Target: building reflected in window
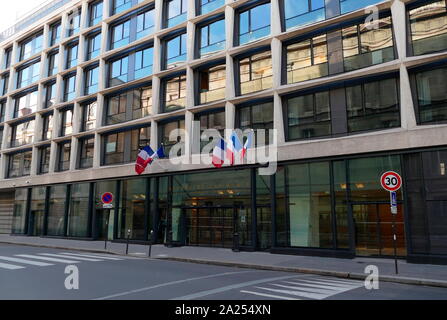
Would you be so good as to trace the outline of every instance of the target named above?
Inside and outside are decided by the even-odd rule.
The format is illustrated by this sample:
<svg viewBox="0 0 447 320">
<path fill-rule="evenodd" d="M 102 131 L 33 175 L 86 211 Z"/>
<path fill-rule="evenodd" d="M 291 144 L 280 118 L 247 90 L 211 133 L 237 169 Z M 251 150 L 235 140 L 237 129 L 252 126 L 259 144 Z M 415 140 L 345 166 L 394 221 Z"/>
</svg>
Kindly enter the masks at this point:
<svg viewBox="0 0 447 320">
<path fill-rule="evenodd" d="M 270 50 L 262 53 L 253 55 L 249 57 L 243 59 L 239 61 L 240 69 L 240 94 L 242 95 L 246 94 L 260 91 L 272 88 L 273 84 L 272 61 L 271 54 Z"/>
</svg>

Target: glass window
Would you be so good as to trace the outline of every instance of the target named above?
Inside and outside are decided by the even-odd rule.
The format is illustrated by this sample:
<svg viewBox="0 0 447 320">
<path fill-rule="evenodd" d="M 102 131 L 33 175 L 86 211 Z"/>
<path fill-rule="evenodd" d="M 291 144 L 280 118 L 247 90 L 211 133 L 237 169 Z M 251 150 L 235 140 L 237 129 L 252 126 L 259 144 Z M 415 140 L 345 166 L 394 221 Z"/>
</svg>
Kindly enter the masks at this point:
<svg viewBox="0 0 447 320">
<path fill-rule="evenodd" d="M 50 187 L 49 198 L 48 220 L 47 235 L 50 236 L 65 236 L 65 211 L 66 207 L 67 187 L 66 185 L 55 185 Z"/>
<path fill-rule="evenodd" d="M 145 127 L 134 130 L 131 131 L 131 150 L 130 161 L 135 161 L 141 149 L 142 149 L 147 146 L 150 146 L 151 132 L 151 127 Z"/>
<path fill-rule="evenodd" d="M 80 151 L 79 168 L 82 169 L 90 168 L 93 166 L 94 150 L 94 144 L 95 140 L 94 137 L 89 138 L 81 139 L 79 143 L 80 143 Z"/>
<path fill-rule="evenodd" d="M 0 123 L 4 122 L 5 120 L 6 105 L 6 101 L 1 101 L 0 104 Z"/>
<path fill-rule="evenodd" d="M 142 13 L 137 16 L 137 31 L 136 38 L 137 40 L 149 35 L 153 33 L 154 32 L 155 24 L 155 9 L 153 9 L 146 12 Z"/>
<path fill-rule="evenodd" d="M 58 22 L 50 26 L 50 47 L 57 44 L 61 39 L 61 30 L 62 30 L 61 26 L 61 22 Z"/>
<path fill-rule="evenodd" d="M 266 37 L 270 34 L 270 3 L 266 3 L 255 7 L 243 12 L 239 13 L 239 43 L 240 45 L 244 44 Z"/>
<path fill-rule="evenodd" d="M 152 75 L 153 69 L 152 71 L 153 63 L 153 47 L 138 51 L 135 54 L 135 80 L 143 78 Z"/>
<path fill-rule="evenodd" d="M 77 184 L 71 185 L 71 195 L 69 208 L 68 225 L 68 237 L 88 237 L 90 228 L 88 224 L 89 208 L 89 199 L 90 183 L 83 183 L 81 184 Z"/>
<path fill-rule="evenodd" d="M 85 73 L 85 95 L 88 95 L 93 94 L 98 92 L 99 71 L 99 67 L 94 67 L 96 68 L 88 69 Z"/>
<path fill-rule="evenodd" d="M 243 59 L 239 61 L 240 77 L 240 94 L 242 95 L 269 89 L 273 86 L 272 60 L 270 51 L 258 54 Z"/>
<path fill-rule="evenodd" d="M 199 11 L 202 15 L 213 11 L 221 7 L 225 4 L 225 0 L 200 0 L 200 11 Z"/>
<path fill-rule="evenodd" d="M 128 93 L 124 91 L 124 93 L 107 98 L 107 106 L 106 125 L 108 125 L 125 122 L 126 120 L 126 113 L 128 98 Z"/>
<path fill-rule="evenodd" d="M 8 69 L 9 68 L 11 64 L 12 53 L 12 49 L 11 47 L 6 49 L 5 48 L 3 62 L 4 69 Z"/>
<path fill-rule="evenodd" d="M 133 91 L 133 114 L 132 119 L 138 119 L 146 117 L 152 115 L 152 87 L 144 87 Z"/>
<path fill-rule="evenodd" d="M 74 74 L 69 76 L 64 79 L 64 101 L 67 102 L 73 100 L 76 96 L 76 74 Z"/>
<path fill-rule="evenodd" d="M 128 82 L 128 77 L 129 57 L 127 56 L 120 59 L 114 61 L 109 64 L 110 71 L 109 72 L 109 87 L 120 85 L 124 83 Z"/>
<path fill-rule="evenodd" d="M 121 207 L 119 211 L 119 239 L 127 239 L 127 230 L 131 230 L 130 239 L 137 240 L 145 240 L 145 232 L 150 229 L 150 224 L 146 230 L 145 219 L 146 213 L 150 211 L 146 209 L 146 199 L 147 179 L 132 179 L 122 181 L 121 186 Z"/>
<path fill-rule="evenodd" d="M 36 35 L 35 35 L 20 43 L 20 61 L 27 59 L 36 54 L 42 50 L 42 44 L 43 34 L 41 33 Z"/>
<path fill-rule="evenodd" d="M 292 98 L 287 100 L 288 128 L 288 140 L 304 139 L 327 136 L 331 135 L 331 124 L 330 101 L 330 95 L 329 91 L 325 91 Z"/>
<path fill-rule="evenodd" d="M 353 86 L 346 87 L 346 92 L 348 119 L 348 132 L 355 132 L 373 130 L 388 129 L 400 126 L 400 112 L 398 86 L 396 78 L 370 82 Z"/>
<path fill-rule="evenodd" d="M 225 130 L 226 126 L 225 111 L 220 112 L 202 114 L 195 115 L 195 121 L 200 121 L 200 129 L 201 143 L 200 152 L 202 152 L 206 146 L 214 141 L 213 148 L 209 150 L 211 154 L 215 145 L 215 137 L 209 136 L 207 140 L 202 140 L 202 136 L 206 130 L 211 129 L 218 130 L 221 138 L 225 138 Z"/>
<path fill-rule="evenodd" d="M 104 158 L 104 165 L 124 164 L 124 144 L 125 132 L 120 132 L 118 133 L 109 134 L 104 137 L 104 145 L 105 149 Z"/>
<path fill-rule="evenodd" d="M 40 61 L 18 70 L 17 87 L 18 89 L 29 85 L 39 80 L 40 76 Z"/>
<path fill-rule="evenodd" d="M 11 127 L 11 147 L 17 147 L 29 144 L 32 144 L 34 140 L 34 136 L 35 122 L 34 120 L 30 120 L 32 121 L 23 122 L 19 124 L 15 125 Z"/>
<path fill-rule="evenodd" d="M 416 73 L 416 78 L 418 101 L 418 114 L 419 122 L 423 124 L 428 123 L 437 123 L 447 121 L 447 93 L 445 89 L 445 81 L 447 81 L 447 68 L 443 68 L 439 68 Z"/>
<path fill-rule="evenodd" d="M 285 26 L 286 30 L 297 27 L 320 21 L 325 20 L 325 0 L 304 0 L 300 1 L 292 0 L 284 0 Z"/>
<path fill-rule="evenodd" d="M 384 1 L 382 0 L 340 0 L 340 8 L 341 14 L 344 14 L 350 12 L 370 6 L 378 3 Z"/>
<path fill-rule="evenodd" d="M 51 146 L 45 146 L 40 148 L 39 149 L 39 156 L 40 160 L 39 167 L 39 174 L 45 174 L 49 172 Z"/>
<path fill-rule="evenodd" d="M 254 130 L 255 134 L 256 141 L 252 142 L 258 146 L 269 145 L 272 140 L 270 136 L 273 128 L 273 102 L 267 102 L 269 103 L 258 104 L 240 108 L 237 109 L 237 127 L 243 131 L 246 130 Z M 261 130 L 265 130 L 263 135 Z"/>
<path fill-rule="evenodd" d="M 66 69 L 69 69 L 74 67 L 77 66 L 78 62 L 78 44 L 74 44 L 76 45 L 71 45 L 68 47 L 67 48 L 67 52 Z"/>
<path fill-rule="evenodd" d="M 1 77 L 0 88 L 0 95 L 2 95 L 2 96 L 7 94 L 9 89 L 9 78 L 10 80 L 9 71 L 8 73 L 4 75 Z"/>
<path fill-rule="evenodd" d="M 53 114 L 51 113 L 52 114 L 47 114 L 42 116 L 43 120 L 43 122 L 42 135 L 41 140 L 44 141 L 52 139 L 53 127 Z"/>
<path fill-rule="evenodd" d="M 164 91 L 165 89 L 164 102 L 164 112 L 168 112 L 177 110 L 182 109 L 186 107 L 186 74 L 178 77 L 172 78 L 174 79 L 165 80 Z"/>
<path fill-rule="evenodd" d="M 58 74 L 58 66 L 59 60 L 58 62 L 59 56 L 59 52 L 57 51 L 58 52 L 53 52 L 48 55 L 48 68 L 47 73 L 48 71 L 48 77 L 55 75 L 57 72 Z"/>
<path fill-rule="evenodd" d="M 114 0 L 113 5 L 113 14 L 117 14 L 126 10 L 132 7 L 132 0 Z"/>
<path fill-rule="evenodd" d="M 102 21 L 103 11 L 103 3 L 102 1 L 98 1 L 98 2 L 91 3 L 89 7 L 89 26 L 93 26 L 101 22 Z"/>
<path fill-rule="evenodd" d="M 81 131 L 89 131 L 95 128 L 96 126 L 96 118 L 97 102 L 95 101 L 93 102 L 82 105 L 82 120 Z"/>
<path fill-rule="evenodd" d="M 166 8 L 167 16 L 166 27 L 172 27 L 186 21 L 187 16 L 188 4 L 188 0 L 166 0 Z"/>
<path fill-rule="evenodd" d="M 73 110 L 71 109 L 67 109 L 63 111 L 61 111 L 60 136 L 61 137 L 68 135 L 71 135 L 73 132 Z"/>
<path fill-rule="evenodd" d="M 219 20 L 205 26 L 200 29 L 200 56 L 203 57 L 209 55 L 218 51 L 221 51 L 225 49 L 226 42 L 225 27 L 225 19 Z"/>
<path fill-rule="evenodd" d="M 88 43 L 87 60 L 90 60 L 95 58 L 99 56 L 101 49 L 101 44 L 102 38 L 101 33 L 96 34 L 88 38 Z"/>
<path fill-rule="evenodd" d="M 413 55 L 419 55 L 447 50 L 447 11 L 446 2 L 443 0 L 441 1 L 437 1 L 422 5 L 409 11 L 410 19 L 411 36 L 413 48 Z"/>
<path fill-rule="evenodd" d="M 13 154 L 9 156 L 9 161 L 8 178 L 13 178 L 25 176 L 29 176 L 30 175 L 32 155 L 32 151 L 26 151 L 19 153 Z"/>
<path fill-rule="evenodd" d="M 161 124 L 160 123 L 161 143 L 163 144 L 164 148 L 165 155 L 170 158 L 170 152 L 173 146 L 177 144 L 183 142 L 184 144 L 184 136 L 177 136 L 176 140 L 171 141 L 170 138 L 170 134 L 175 130 L 184 130 L 185 128 L 185 121 L 183 120 L 177 120 L 179 121 L 174 121 Z M 180 156 L 182 155 L 184 151 L 182 147 L 181 151 L 177 152 L 176 156 Z"/>
<path fill-rule="evenodd" d="M 115 49 L 126 45 L 130 43 L 130 20 L 127 21 L 115 26 L 112 26 L 112 34 L 111 49 Z"/>
<path fill-rule="evenodd" d="M 56 103 L 56 88 L 57 90 L 56 82 L 50 82 L 52 83 L 45 84 L 45 99 L 44 108 L 48 108 L 52 106 Z"/>
<path fill-rule="evenodd" d="M 15 104 L 14 114 L 14 118 L 24 117 L 33 113 L 37 110 L 38 91 L 34 91 L 19 97 L 14 98 Z"/>
<path fill-rule="evenodd" d="M 68 36 L 71 36 L 79 32 L 80 30 L 80 24 L 81 12 L 81 8 L 78 8 L 68 15 Z"/>
<path fill-rule="evenodd" d="M 21 189 L 15 189 L 15 198 L 13 214 L 12 221 L 12 234 L 25 234 L 26 230 L 25 230 L 27 214 L 27 209 L 28 189 L 23 188 Z"/>
<path fill-rule="evenodd" d="M 226 65 L 218 65 L 205 70 L 199 71 L 200 93 L 200 99 L 199 104 L 204 104 L 216 101 L 225 99 L 226 75 Z"/>
<path fill-rule="evenodd" d="M 287 52 L 287 83 L 290 84 L 317 78 L 323 77 L 328 75 L 328 52 L 326 35 L 321 35 L 316 37 L 287 46 L 286 50 Z"/>
<path fill-rule="evenodd" d="M 360 24 L 342 29 L 343 41 L 343 54 L 345 71 L 349 71 L 358 69 L 394 60 L 394 54 L 393 35 L 391 17 L 383 18 L 378 21 L 379 28 L 375 28 L 370 24 Z"/>
<path fill-rule="evenodd" d="M 58 146 L 59 150 L 58 151 L 58 158 L 57 171 L 59 172 L 68 171 L 70 168 L 70 162 L 71 146 L 71 142 L 66 142 L 64 143 L 60 143 Z"/>
<path fill-rule="evenodd" d="M 180 63 L 186 62 L 187 46 L 187 37 L 186 32 L 172 39 L 166 41 L 166 69 L 170 69 L 176 67 Z"/>
</svg>

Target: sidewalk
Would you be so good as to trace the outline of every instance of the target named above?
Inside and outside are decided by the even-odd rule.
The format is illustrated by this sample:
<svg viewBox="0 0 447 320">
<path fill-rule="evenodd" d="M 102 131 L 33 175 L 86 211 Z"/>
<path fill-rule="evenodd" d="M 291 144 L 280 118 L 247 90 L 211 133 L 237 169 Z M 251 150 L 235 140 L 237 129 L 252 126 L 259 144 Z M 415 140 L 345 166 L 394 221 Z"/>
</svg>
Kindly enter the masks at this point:
<svg viewBox="0 0 447 320">
<path fill-rule="evenodd" d="M 234 252 L 229 249 L 193 247 L 184 247 L 168 248 L 162 245 L 153 245 L 151 258 L 236 267 L 278 271 L 306 273 L 356 279 L 365 279 L 366 275 L 363 270 L 369 265 L 376 265 L 379 269 L 381 281 L 387 281 L 408 284 L 447 287 L 447 266 L 420 264 L 409 264 L 403 260 L 399 260 L 399 274 L 395 275 L 393 259 L 366 258 L 344 259 L 273 254 L 263 252 Z M 77 250 L 100 253 L 108 252 L 113 254 L 124 255 L 126 251 L 126 244 L 108 242 L 106 251 L 103 241 L 86 241 L 17 236 L 0 235 L 0 244 L 8 244 L 29 245 L 41 247 Z M 145 258 L 148 254 L 148 246 L 130 244 L 129 249 L 129 255 Z"/>
</svg>

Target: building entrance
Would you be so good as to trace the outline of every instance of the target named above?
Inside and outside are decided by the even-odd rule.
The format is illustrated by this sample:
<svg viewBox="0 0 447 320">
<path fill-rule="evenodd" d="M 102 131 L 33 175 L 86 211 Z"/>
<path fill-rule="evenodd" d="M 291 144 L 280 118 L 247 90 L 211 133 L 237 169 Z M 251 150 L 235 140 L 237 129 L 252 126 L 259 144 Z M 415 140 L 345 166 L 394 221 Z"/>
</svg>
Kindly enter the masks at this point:
<svg viewBox="0 0 447 320">
<path fill-rule="evenodd" d="M 393 216 L 390 212 L 390 204 L 366 203 L 352 204 L 352 211 L 354 222 L 354 230 L 356 255 L 361 256 L 394 256 L 393 231 Z M 399 204 L 398 209 L 398 213 L 395 217 L 396 221 L 397 245 L 397 254 L 402 257 L 406 256 L 405 234 L 404 229 L 403 207 Z"/>
<path fill-rule="evenodd" d="M 99 240 L 104 240 L 109 237 L 109 222 L 111 215 L 111 211 L 113 210 L 107 209 L 98 209 L 97 208 L 95 217 L 96 221 L 95 220 L 96 228 L 96 239 Z"/>
</svg>

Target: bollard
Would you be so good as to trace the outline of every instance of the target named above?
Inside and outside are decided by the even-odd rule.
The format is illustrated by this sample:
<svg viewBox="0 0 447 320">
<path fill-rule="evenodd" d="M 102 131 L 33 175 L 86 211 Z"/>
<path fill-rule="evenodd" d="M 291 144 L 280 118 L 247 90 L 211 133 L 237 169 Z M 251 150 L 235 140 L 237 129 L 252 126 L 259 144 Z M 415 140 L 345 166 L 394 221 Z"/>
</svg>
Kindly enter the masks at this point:
<svg viewBox="0 0 447 320">
<path fill-rule="evenodd" d="M 148 257 L 151 258 L 152 245 L 153 245 L 154 240 L 153 238 L 154 232 L 155 231 L 151 230 L 150 235 L 150 239 L 149 248 Z"/>
<path fill-rule="evenodd" d="M 240 252 L 239 233 L 235 232 L 237 233 L 234 233 L 233 238 L 234 242 L 233 243 L 233 252 Z"/>
<path fill-rule="evenodd" d="M 128 229 L 127 239 L 126 248 L 126 255 L 128 255 L 129 244 L 131 231 L 132 230 Z"/>
</svg>

